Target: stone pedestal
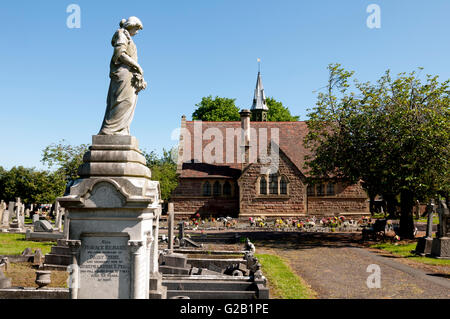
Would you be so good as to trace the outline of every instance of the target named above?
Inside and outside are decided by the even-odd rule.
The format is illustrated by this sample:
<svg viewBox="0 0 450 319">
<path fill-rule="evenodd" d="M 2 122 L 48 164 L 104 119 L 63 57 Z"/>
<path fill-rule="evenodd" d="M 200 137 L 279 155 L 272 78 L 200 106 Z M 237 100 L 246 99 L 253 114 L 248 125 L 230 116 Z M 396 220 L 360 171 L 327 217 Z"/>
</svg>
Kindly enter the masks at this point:
<svg viewBox="0 0 450 319">
<path fill-rule="evenodd" d="M 445 259 L 450 259 L 450 237 L 442 237 L 440 238 L 434 238 L 432 244 L 431 253 L 433 257 Z"/>
<path fill-rule="evenodd" d="M 61 207 L 65 208 L 68 237 L 72 253 L 71 297 L 75 299 L 149 299 L 150 274 L 156 270 L 150 268 L 154 260 L 154 253 L 152 249 L 159 216 L 161 212 L 159 183 L 150 179 L 151 173 L 142 154 L 139 150 L 137 139 L 131 136 L 117 136 L 95 135 L 92 140 L 92 145 L 85 155 L 78 172 L 81 178 L 71 187 L 69 195 L 58 199 Z"/>
</svg>

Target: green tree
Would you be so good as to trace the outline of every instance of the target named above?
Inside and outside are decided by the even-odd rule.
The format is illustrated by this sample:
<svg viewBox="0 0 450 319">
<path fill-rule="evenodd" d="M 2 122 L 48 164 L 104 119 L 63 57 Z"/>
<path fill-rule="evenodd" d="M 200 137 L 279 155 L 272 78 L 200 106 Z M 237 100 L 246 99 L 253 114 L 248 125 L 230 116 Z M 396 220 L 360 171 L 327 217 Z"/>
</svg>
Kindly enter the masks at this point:
<svg viewBox="0 0 450 319">
<path fill-rule="evenodd" d="M 166 201 L 169 199 L 172 192 L 178 185 L 177 165 L 173 158 L 175 153 L 177 149 L 174 148 L 169 151 L 163 148 L 163 152 L 162 156 L 159 156 L 153 151 L 149 153 L 143 152 L 147 162 L 147 166 L 150 168 L 152 175 L 152 180 L 160 181 L 161 198 Z"/>
<path fill-rule="evenodd" d="M 213 121 L 239 121 L 240 119 L 239 109 L 235 104 L 235 99 L 217 97 L 213 99 L 211 95 L 207 97 L 203 97 L 201 102 L 195 105 L 197 108 L 192 115 L 192 120 Z M 283 104 L 272 97 L 268 97 L 266 101 L 268 108 L 268 121 L 299 121 L 299 116 L 292 116 L 288 108 L 283 106 Z"/>
<path fill-rule="evenodd" d="M 235 104 L 235 99 L 225 98 L 220 97 L 216 96 L 213 100 L 212 95 L 207 97 L 203 97 L 200 103 L 196 104 L 197 108 L 192 115 L 193 120 L 212 121 L 240 121 L 239 108 Z"/>
<path fill-rule="evenodd" d="M 388 210 L 392 212 L 396 199 L 400 198 L 401 207 L 400 224 L 400 235 L 405 238 L 413 238 L 413 226 L 412 207 L 415 199 L 425 200 L 440 194 L 448 197 L 450 167 L 448 161 L 450 153 L 450 122 L 448 81 L 439 84 L 436 76 L 427 75 L 423 84 L 415 72 L 409 74 L 401 73 L 393 80 L 388 70 L 375 84 L 355 82 L 356 93 L 349 91 L 349 81 L 353 75 L 336 64 L 329 66 L 329 80 L 325 92 L 319 92 L 317 103 L 310 114 L 308 124 L 309 132 L 304 142 L 314 155 L 307 159 L 307 165 L 315 177 L 334 176 L 354 182 L 361 181 L 372 200 L 376 194 L 381 194 L 388 201 Z"/>
<path fill-rule="evenodd" d="M 297 121 L 299 120 L 299 116 L 292 116 L 288 108 L 283 106 L 282 102 L 276 101 L 273 97 L 269 97 L 266 99 L 266 103 L 269 109 L 267 114 L 268 120 L 269 121 L 282 121 L 280 122 L 289 121 Z"/>
<path fill-rule="evenodd" d="M 43 151 L 41 162 L 51 168 L 55 166 L 61 175 L 63 175 L 67 183 L 71 183 L 78 178 L 78 168 L 82 163 L 84 153 L 88 150 L 89 145 L 85 144 L 78 145 L 74 146 L 69 144 L 66 144 L 64 140 L 62 140 L 57 144 L 52 144 L 46 147 Z"/>
<path fill-rule="evenodd" d="M 3 170 L 0 176 L 0 197 L 6 201 L 14 201 L 16 197 L 20 197 L 23 202 L 27 204 L 36 203 L 52 203 L 58 197 L 64 195 L 65 183 L 64 178 L 57 172 L 39 171 L 32 168 L 25 168 L 21 166 L 10 168 L 12 169 L 8 171 Z"/>
</svg>

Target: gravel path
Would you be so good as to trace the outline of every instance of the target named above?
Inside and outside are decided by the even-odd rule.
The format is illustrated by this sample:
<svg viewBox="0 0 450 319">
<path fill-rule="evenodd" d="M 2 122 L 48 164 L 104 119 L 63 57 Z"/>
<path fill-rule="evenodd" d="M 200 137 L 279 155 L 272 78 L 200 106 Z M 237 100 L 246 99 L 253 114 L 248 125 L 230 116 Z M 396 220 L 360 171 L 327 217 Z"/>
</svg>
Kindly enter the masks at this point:
<svg viewBox="0 0 450 319">
<path fill-rule="evenodd" d="M 265 241 L 256 243 L 257 253 L 275 253 L 288 261 L 293 270 L 306 281 L 317 294 L 319 298 L 383 298 L 392 299 L 419 298 L 450 298 L 450 283 L 447 268 L 434 267 L 433 271 L 419 265 L 411 266 L 411 262 L 401 262 L 402 258 L 397 258 L 376 253 L 357 244 L 355 240 L 350 235 L 343 239 L 338 235 L 329 236 L 324 234 L 322 238 L 318 236 L 298 236 L 283 242 L 277 241 Z M 381 288 L 368 288 L 367 279 L 372 273 L 367 272 L 367 267 L 372 264 L 379 265 L 381 272 Z"/>
</svg>

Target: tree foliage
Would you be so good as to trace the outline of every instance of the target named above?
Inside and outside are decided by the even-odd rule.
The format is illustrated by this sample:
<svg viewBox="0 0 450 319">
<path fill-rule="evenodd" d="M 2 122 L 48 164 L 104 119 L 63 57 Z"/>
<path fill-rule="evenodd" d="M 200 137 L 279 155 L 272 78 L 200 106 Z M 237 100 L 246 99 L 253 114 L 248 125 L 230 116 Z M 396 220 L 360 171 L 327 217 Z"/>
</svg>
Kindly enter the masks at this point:
<svg viewBox="0 0 450 319">
<path fill-rule="evenodd" d="M 213 100 L 212 95 L 207 97 L 203 97 L 201 102 L 195 105 L 197 108 L 192 115 L 192 120 L 213 121 L 239 121 L 240 119 L 239 109 L 235 104 L 235 99 L 225 98 L 216 96 Z M 268 97 L 266 101 L 268 108 L 268 121 L 299 121 L 299 116 L 292 116 L 288 108 L 288 107 L 283 106 L 283 104 L 272 97 Z"/>
<path fill-rule="evenodd" d="M 85 144 L 77 145 L 74 146 L 69 144 L 66 144 L 64 140 L 62 140 L 57 144 L 52 144 L 46 147 L 43 151 L 42 158 L 41 162 L 51 168 L 55 166 L 61 175 L 63 175 L 67 183 L 71 183 L 78 178 L 78 168 L 82 163 L 84 153 L 88 150 L 89 145 Z"/>
<path fill-rule="evenodd" d="M 50 203 L 54 202 L 56 198 L 64 194 L 65 185 L 65 181 L 59 172 L 38 171 L 33 168 L 25 168 L 21 166 L 11 168 L 9 171 L 0 168 L 0 198 L 6 201 L 15 201 L 15 197 L 20 197 L 22 202 L 26 204 L 37 203 Z"/>
<path fill-rule="evenodd" d="M 401 200 L 401 236 L 412 237 L 413 229 L 412 208 L 415 199 L 426 200 L 439 194 L 449 197 L 450 163 L 450 130 L 449 81 L 440 83 L 437 76 L 427 75 L 425 80 L 421 80 L 416 72 L 400 74 L 393 80 L 389 70 L 375 83 L 354 81 L 355 92 L 349 92 L 349 83 L 354 73 L 344 70 L 339 64 L 329 65 L 329 79 L 325 92 L 319 92 L 316 105 L 310 113 L 308 122 L 309 132 L 304 142 L 314 155 L 306 160 L 313 175 L 322 177 L 331 175 L 356 182 L 361 180 L 371 199 L 378 193 L 392 204 L 398 196 Z"/>
<path fill-rule="evenodd" d="M 152 175 L 152 180 L 159 181 L 160 185 L 161 193 L 161 198 L 164 200 L 168 200 L 172 192 L 178 185 L 177 165 L 174 159 L 175 157 L 172 155 L 176 152 L 176 148 L 171 149 L 173 150 L 168 151 L 164 148 L 162 156 L 159 156 L 153 151 L 149 153 L 143 152 L 147 162 L 147 166 L 150 168 Z"/>
<path fill-rule="evenodd" d="M 269 121 L 282 121 L 280 122 L 289 121 L 297 121 L 299 120 L 299 116 L 292 116 L 288 108 L 289 107 L 284 107 L 282 103 L 276 100 L 272 97 L 268 97 L 266 100 L 266 103 L 269 109 L 267 114 L 268 120 Z"/>
<path fill-rule="evenodd" d="M 207 97 L 203 97 L 200 103 L 196 104 L 197 108 L 192 115 L 193 120 L 212 121 L 240 121 L 239 109 L 235 104 L 235 99 L 225 98 L 216 96 L 213 100 L 212 95 Z"/>
</svg>

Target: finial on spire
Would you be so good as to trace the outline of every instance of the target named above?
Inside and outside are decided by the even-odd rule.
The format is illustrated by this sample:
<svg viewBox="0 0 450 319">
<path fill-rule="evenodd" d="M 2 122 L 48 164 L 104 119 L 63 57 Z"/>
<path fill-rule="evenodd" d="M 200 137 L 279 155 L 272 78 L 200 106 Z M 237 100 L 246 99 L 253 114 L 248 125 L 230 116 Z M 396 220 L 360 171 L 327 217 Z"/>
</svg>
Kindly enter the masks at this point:
<svg viewBox="0 0 450 319">
<path fill-rule="evenodd" d="M 257 58 L 258 66 L 258 71 L 260 74 L 261 66 L 261 59 L 259 58 Z"/>
</svg>

